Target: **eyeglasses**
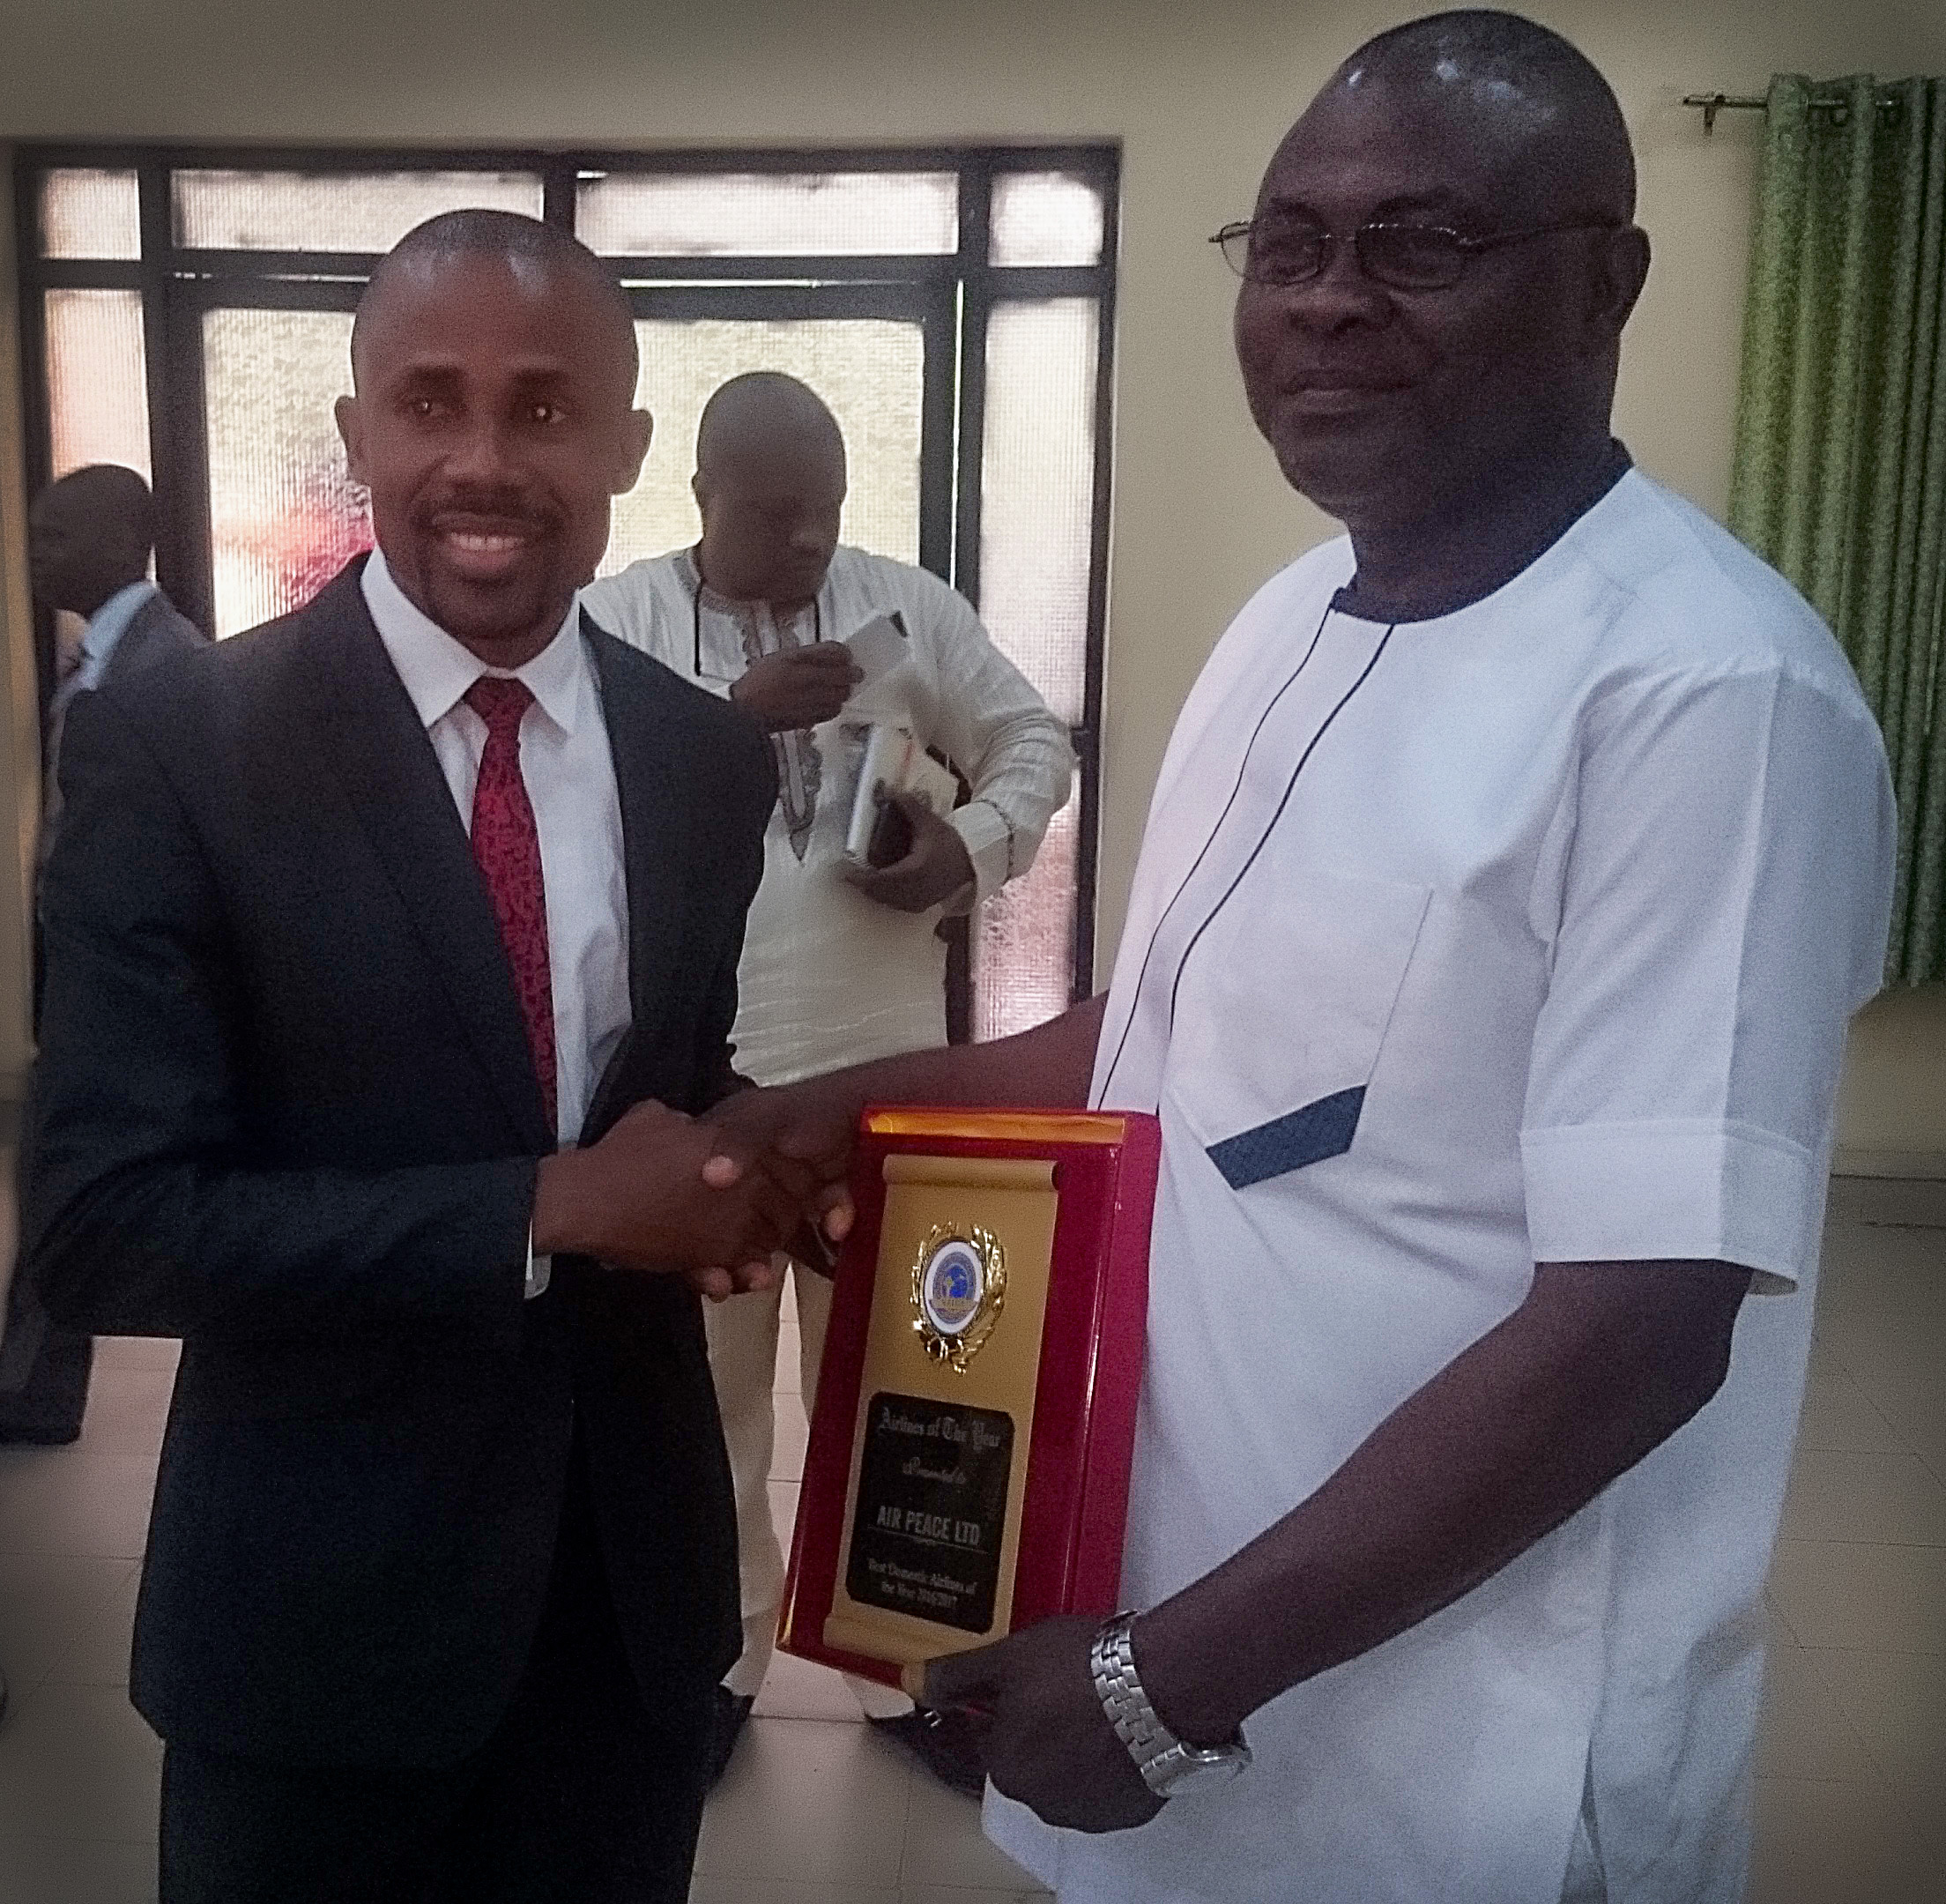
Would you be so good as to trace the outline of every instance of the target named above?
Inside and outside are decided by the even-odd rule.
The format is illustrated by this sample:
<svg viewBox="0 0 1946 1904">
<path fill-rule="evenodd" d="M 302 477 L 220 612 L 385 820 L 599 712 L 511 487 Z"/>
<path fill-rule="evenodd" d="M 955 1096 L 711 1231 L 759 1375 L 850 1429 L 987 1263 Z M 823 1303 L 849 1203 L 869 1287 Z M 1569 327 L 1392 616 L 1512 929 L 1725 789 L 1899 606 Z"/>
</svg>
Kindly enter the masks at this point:
<svg viewBox="0 0 1946 1904">
<path fill-rule="evenodd" d="M 1474 255 L 1549 234 L 1578 230 L 1617 228 L 1613 219 L 1589 219 L 1541 226 L 1484 236 L 1470 236 L 1446 226 L 1382 220 L 1365 223 L 1348 235 L 1363 273 L 1376 282 L 1403 290 L 1436 290 L 1453 286 Z M 1228 223 L 1211 238 L 1237 274 L 1252 284 L 1288 286 L 1315 279 L 1326 271 L 1344 236 L 1311 223 L 1279 219 Z"/>
</svg>

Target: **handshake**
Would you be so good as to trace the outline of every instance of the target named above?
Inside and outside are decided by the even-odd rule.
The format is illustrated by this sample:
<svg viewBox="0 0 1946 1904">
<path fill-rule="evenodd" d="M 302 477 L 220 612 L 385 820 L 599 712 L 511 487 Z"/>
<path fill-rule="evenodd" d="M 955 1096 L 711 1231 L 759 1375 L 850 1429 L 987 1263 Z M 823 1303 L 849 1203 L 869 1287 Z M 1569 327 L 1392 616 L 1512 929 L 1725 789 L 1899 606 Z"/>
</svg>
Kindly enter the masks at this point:
<svg viewBox="0 0 1946 1904">
<path fill-rule="evenodd" d="M 771 1253 L 787 1248 L 818 1261 L 817 1237 L 841 1241 L 852 1219 L 844 1179 L 858 1117 L 856 1104 L 806 1085 L 737 1093 L 695 1119 L 652 1101 L 635 1105 L 594 1145 L 543 1158 L 538 1171 L 533 1217 L 535 1253 L 577 1252 L 630 1270 L 681 1272 L 700 1292 L 715 1299 L 771 1285 Z"/>
</svg>

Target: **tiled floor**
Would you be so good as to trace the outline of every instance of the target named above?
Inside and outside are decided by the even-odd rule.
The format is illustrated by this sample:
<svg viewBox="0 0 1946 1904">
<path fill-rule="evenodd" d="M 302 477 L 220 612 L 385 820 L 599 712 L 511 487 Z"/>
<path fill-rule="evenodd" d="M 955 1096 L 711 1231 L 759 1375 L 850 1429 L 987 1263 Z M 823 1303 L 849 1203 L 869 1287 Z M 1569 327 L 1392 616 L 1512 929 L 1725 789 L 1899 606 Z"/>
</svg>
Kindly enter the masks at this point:
<svg viewBox="0 0 1946 1904">
<path fill-rule="evenodd" d="M 1946 1904 L 1946 1187 L 1852 1183 L 1835 1190 L 1816 1345 L 1791 1498 L 1770 1588 L 1774 1648 L 1759 1763 L 1757 1904 Z M 6 1904 L 129 1904 L 152 1897 L 157 1744 L 125 1702 L 127 1646 L 154 1461 L 175 1354 L 167 1342 L 104 1342 L 84 1439 L 70 1450 L 0 1453 L 0 1655 L 14 1688 L 15 1710 L 0 1735 L 0 1899 Z M 697 1904 L 992 1904 L 1040 1894 L 979 1837 L 975 1807 L 937 1788 L 868 1735 L 841 1682 L 816 1668 L 780 1659 L 743 1747 L 707 1816 L 694 1896 Z M 780 1356 L 780 1438 L 772 1497 L 781 1521 L 792 1513 L 804 1430 L 795 1395 L 796 1343 Z"/>
</svg>

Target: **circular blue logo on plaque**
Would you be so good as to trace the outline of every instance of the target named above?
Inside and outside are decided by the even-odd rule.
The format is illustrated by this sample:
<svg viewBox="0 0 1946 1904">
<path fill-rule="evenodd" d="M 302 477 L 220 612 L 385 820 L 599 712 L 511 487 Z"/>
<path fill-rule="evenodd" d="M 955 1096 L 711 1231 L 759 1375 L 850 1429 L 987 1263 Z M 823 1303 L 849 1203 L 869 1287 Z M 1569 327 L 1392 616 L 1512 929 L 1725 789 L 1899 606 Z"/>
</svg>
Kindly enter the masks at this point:
<svg viewBox="0 0 1946 1904">
<path fill-rule="evenodd" d="M 967 1240 L 954 1237 L 940 1244 L 925 1261 L 921 1277 L 920 1299 L 925 1318 L 941 1336 L 956 1339 L 968 1329 L 981 1312 L 987 1283 L 985 1266 L 978 1251 Z"/>
</svg>

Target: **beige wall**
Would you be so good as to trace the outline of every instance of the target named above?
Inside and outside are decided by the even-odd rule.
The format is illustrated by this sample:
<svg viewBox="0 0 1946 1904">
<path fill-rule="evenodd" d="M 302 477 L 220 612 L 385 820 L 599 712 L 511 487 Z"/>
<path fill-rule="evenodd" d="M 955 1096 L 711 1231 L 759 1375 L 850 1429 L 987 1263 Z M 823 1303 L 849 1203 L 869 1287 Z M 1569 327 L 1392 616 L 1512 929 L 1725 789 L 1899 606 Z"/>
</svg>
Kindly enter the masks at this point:
<svg viewBox="0 0 1946 1904">
<path fill-rule="evenodd" d="M 985 0 L 985 4 L 645 4 L 640 0 L 514 5 L 508 0 L 7 0 L 0 80 L 0 138 L 163 138 L 345 142 L 830 143 L 1113 137 L 1125 145 L 1125 194 L 1101 919 L 1104 959 L 1116 940 L 1149 791 L 1177 706 L 1227 616 L 1263 578 L 1328 528 L 1284 487 L 1245 417 L 1227 342 L 1231 281 L 1203 237 L 1249 207 L 1262 163 L 1285 125 L 1345 51 L 1410 8 L 1348 0 L 1143 1 Z M 1571 0 L 1529 9 L 1577 40 L 1615 81 L 1639 145 L 1643 213 L 1658 259 L 1624 361 L 1618 427 L 1644 467 L 1713 510 L 1724 499 L 1756 135 L 1756 115 L 1725 115 L 1712 138 L 1677 100 L 1691 89 L 1759 90 L 1770 71 L 1946 72 L 1946 9 L 1927 0 Z M 1846 1112 L 1875 1149 L 1946 1153 L 1946 1106 L 1871 1045 L 1847 1081 Z M 1930 1051 L 1946 1060 L 1946 1008 L 1922 1002 L 1917 1023 Z"/>
</svg>

